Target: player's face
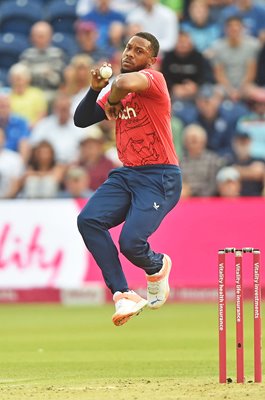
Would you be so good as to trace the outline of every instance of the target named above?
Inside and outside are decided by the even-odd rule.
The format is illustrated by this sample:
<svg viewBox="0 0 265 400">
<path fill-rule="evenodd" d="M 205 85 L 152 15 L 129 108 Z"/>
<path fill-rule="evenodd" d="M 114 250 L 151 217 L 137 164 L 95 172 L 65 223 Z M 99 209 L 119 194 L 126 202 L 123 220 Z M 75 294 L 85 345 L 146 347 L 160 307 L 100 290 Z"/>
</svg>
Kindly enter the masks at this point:
<svg viewBox="0 0 265 400">
<path fill-rule="evenodd" d="M 150 42 L 143 38 L 137 36 L 133 36 L 128 42 L 122 55 L 121 64 L 121 72 L 124 73 L 138 71 L 145 68 L 149 67 L 154 63 L 156 59 L 152 56 L 152 52 Z"/>
</svg>

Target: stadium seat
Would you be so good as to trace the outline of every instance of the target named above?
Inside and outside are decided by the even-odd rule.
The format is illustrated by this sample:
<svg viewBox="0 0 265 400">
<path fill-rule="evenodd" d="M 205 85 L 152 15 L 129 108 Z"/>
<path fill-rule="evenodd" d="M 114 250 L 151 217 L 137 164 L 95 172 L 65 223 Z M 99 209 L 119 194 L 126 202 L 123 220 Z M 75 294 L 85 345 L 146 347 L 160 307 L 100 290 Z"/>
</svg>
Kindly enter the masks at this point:
<svg viewBox="0 0 265 400">
<path fill-rule="evenodd" d="M 43 5 L 39 1 L 31 0 L 8 0 L 0 4 L 0 32 L 2 33 L 9 32 L 20 33 L 28 36 L 32 25 L 43 18 Z"/>
<path fill-rule="evenodd" d="M 76 6 L 77 0 L 51 0 L 47 5 L 45 9 L 45 20 L 49 22 L 52 25 L 54 32 L 74 33 L 74 24 L 77 18 L 76 13 Z"/>
<path fill-rule="evenodd" d="M 62 49 L 66 54 L 69 58 L 69 59 L 78 53 L 79 48 L 76 42 L 75 37 L 74 35 L 61 32 L 55 32 L 52 39 L 52 44 Z"/>
<path fill-rule="evenodd" d="M 5 69 L 3 70 L 8 70 L 11 66 L 19 61 L 19 57 L 22 51 L 26 49 L 29 45 L 28 38 L 24 35 L 13 33 L 5 33 L 0 35 L 0 68 Z"/>
<path fill-rule="evenodd" d="M 1 93 L 1 89 L 8 86 L 9 85 L 8 78 L 8 70 L 0 68 L 0 91 Z"/>
</svg>

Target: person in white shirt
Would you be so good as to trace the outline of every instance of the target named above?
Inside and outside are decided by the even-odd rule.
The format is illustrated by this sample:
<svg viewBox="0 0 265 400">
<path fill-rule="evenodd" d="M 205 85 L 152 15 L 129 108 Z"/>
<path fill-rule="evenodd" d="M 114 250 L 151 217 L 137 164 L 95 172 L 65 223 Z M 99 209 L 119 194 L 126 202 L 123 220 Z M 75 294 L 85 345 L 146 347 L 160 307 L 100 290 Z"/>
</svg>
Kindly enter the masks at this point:
<svg viewBox="0 0 265 400">
<path fill-rule="evenodd" d="M 16 196 L 19 191 L 22 176 L 24 173 L 25 168 L 23 160 L 19 153 L 9 149 L 4 148 L 5 136 L 3 129 L 0 128 L 0 199 L 5 199 L 17 197 Z"/>
<path fill-rule="evenodd" d="M 78 155 L 79 142 L 83 132 L 82 128 L 77 128 L 74 124 L 71 112 L 71 107 L 72 101 L 71 96 L 64 93 L 58 93 L 54 102 L 52 114 L 44 118 L 36 125 L 32 131 L 30 139 L 31 144 L 34 145 L 43 140 L 49 141 L 52 145 L 55 151 L 56 162 L 65 163 L 67 164 L 75 161 Z"/>
<path fill-rule="evenodd" d="M 160 44 L 160 52 L 162 53 L 173 50 L 178 38 L 178 32 L 179 24 L 177 14 L 167 6 L 161 4 L 156 0 L 142 0 L 138 2 L 141 4 L 127 15 L 126 22 L 128 25 L 133 24 L 139 24 L 142 30 L 149 32 L 156 36 Z"/>
<path fill-rule="evenodd" d="M 139 1 L 140 0 L 112 0 L 110 4 L 112 9 L 119 12 L 124 13 L 122 14 L 127 15 L 138 5 Z M 85 15 L 92 10 L 97 0 L 78 0 L 77 3 L 76 8 L 76 12 L 77 16 L 81 17 Z"/>
</svg>

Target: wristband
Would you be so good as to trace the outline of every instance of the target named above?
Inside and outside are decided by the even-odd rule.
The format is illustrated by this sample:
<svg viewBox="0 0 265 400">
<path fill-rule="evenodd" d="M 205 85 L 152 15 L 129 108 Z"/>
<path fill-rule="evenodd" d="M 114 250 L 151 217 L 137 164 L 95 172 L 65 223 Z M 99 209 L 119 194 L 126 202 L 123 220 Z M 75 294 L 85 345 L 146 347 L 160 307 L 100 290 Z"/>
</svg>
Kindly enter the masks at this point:
<svg viewBox="0 0 265 400">
<path fill-rule="evenodd" d="M 110 106 L 115 106 L 119 104 L 120 102 L 121 101 L 116 102 L 112 102 L 108 100 L 110 99 L 108 97 L 107 101 Z"/>
</svg>

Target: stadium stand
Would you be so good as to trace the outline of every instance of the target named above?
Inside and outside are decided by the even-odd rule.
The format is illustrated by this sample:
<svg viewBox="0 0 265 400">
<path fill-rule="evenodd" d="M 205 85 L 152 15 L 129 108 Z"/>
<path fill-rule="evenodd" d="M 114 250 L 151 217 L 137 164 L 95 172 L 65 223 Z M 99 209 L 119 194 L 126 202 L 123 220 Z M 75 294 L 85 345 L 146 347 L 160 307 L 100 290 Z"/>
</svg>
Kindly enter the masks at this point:
<svg viewBox="0 0 265 400">
<path fill-rule="evenodd" d="M 45 8 L 45 20 L 50 23 L 54 31 L 57 32 L 74 33 L 74 23 L 76 20 L 76 6 L 77 0 L 51 0 Z"/>
<path fill-rule="evenodd" d="M 33 23 L 43 18 L 43 6 L 40 2 L 33 0 L 8 0 L 0 4 L 0 29 L 1 33 L 10 32 L 18 33 L 26 35 L 29 35 L 30 29 Z"/>
<path fill-rule="evenodd" d="M 112 63 L 114 76 L 120 72 L 120 56 L 126 41 L 135 31 L 140 29 L 139 25 L 129 26 L 124 20 L 121 24 L 123 29 L 119 42 L 113 33 L 115 24 L 106 29 L 106 41 L 99 42 L 98 37 L 104 30 L 104 21 L 96 25 L 97 20 L 86 16 L 97 0 L 0 0 L 0 93 L 12 94 L 12 83 L 10 79 L 10 67 L 24 59 L 23 51 L 28 49 L 30 56 L 27 63 L 30 69 L 32 77 L 30 85 L 38 87 L 39 83 L 35 76 L 35 68 L 38 69 L 38 58 L 45 58 L 45 69 L 56 71 L 46 73 L 44 89 L 49 103 L 48 115 L 52 115 L 52 101 L 60 93 L 67 93 L 71 98 L 71 114 L 90 85 L 90 77 L 87 73 L 93 65 L 106 60 Z M 224 54 L 217 51 L 219 40 L 228 40 L 227 34 L 213 41 L 207 29 L 214 22 L 216 29 L 222 31 L 222 15 L 232 0 L 205 0 L 204 5 L 208 3 L 210 15 L 203 27 L 198 9 L 202 4 L 202 0 L 147 0 L 151 3 L 160 3 L 169 8 L 178 9 L 179 22 L 177 36 L 179 42 L 180 32 L 194 30 L 194 35 L 190 34 L 192 44 L 203 55 L 202 78 L 196 82 L 197 88 L 194 94 L 186 87 L 186 98 L 180 90 L 177 94 L 169 86 L 172 104 L 172 120 L 175 124 L 173 131 L 177 151 L 181 163 L 187 151 L 183 143 L 184 129 L 190 124 L 196 124 L 205 129 L 207 133 L 207 149 L 222 157 L 229 163 L 233 154 L 232 141 L 240 124 L 246 120 L 240 117 L 246 117 L 248 127 L 250 124 L 247 118 L 252 118 L 252 104 L 247 96 L 250 88 L 265 88 L 265 71 L 264 67 L 265 53 L 265 36 L 258 41 L 254 34 L 242 38 L 248 52 L 252 47 L 248 43 L 256 41 L 259 49 L 253 57 L 258 63 L 256 76 L 251 78 L 249 83 L 242 88 L 242 96 L 238 99 L 229 97 L 222 82 L 218 83 L 214 73 L 215 57 Z M 47 22 L 52 29 L 52 38 L 45 53 L 34 44 L 32 33 L 32 26 L 39 21 Z M 134 9 L 131 4 L 141 4 L 140 0 L 110 0 L 110 10 L 120 11 L 119 7 L 130 11 L 123 12 L 123 15 L 130 15 Z M 176 72 L 177 77 L 187 72 L 194 64 L 190 58 L 186 59 L 182 57 Z M 163 72 L 163 66 L 168 57 L 168 52 L 162 52 L 154 68 Z M 205 83 L 218 91 L 216 98 L 203 89 Z M 107 130 L 104 125 L 110 148 L 113 144 L 112 127 Z M 238 73 L 243 64 L 237 56 L 235 67 Z M 253 0 L 253 4 L 259 3 L 265 11 L 265 0 Z M 81 4 L 91 7 L 84 13 L 79 12 Z M 199 20 L 199 25 L 193 23 L 191 8 L 195 13 L 194 6 L 196 11 L 195 21 Z M 57 53 L 61 66 L 56 69 L 54 59 Z M 264 107 L 265 99 L 257 103 L 257 107 Z M 262 190 L 265 197 L 265 183 Z M 54 47 L 58 49 L 54 55 Z M 22 98 L 26 92 L 25 87 Z M 87 57 L 87 61 L 82 57 Z"/>
<path fill-rule="evenodd" d="M 28 38 L 24 35 L 17 33 L 12 32 L 0 34 L 0 68 L 4 70 L 6 74 L 8 70 L 13 64 L 18 62 L 20 54 L 24 50 L 29 47 Z"/>
<path fill-rule="evenodd" d="M 2 91 L 2 88 L 7 86 L 8 84 L 8 72 L 4 69 L 0 68 L 0 87 Z"/>
</svg>

